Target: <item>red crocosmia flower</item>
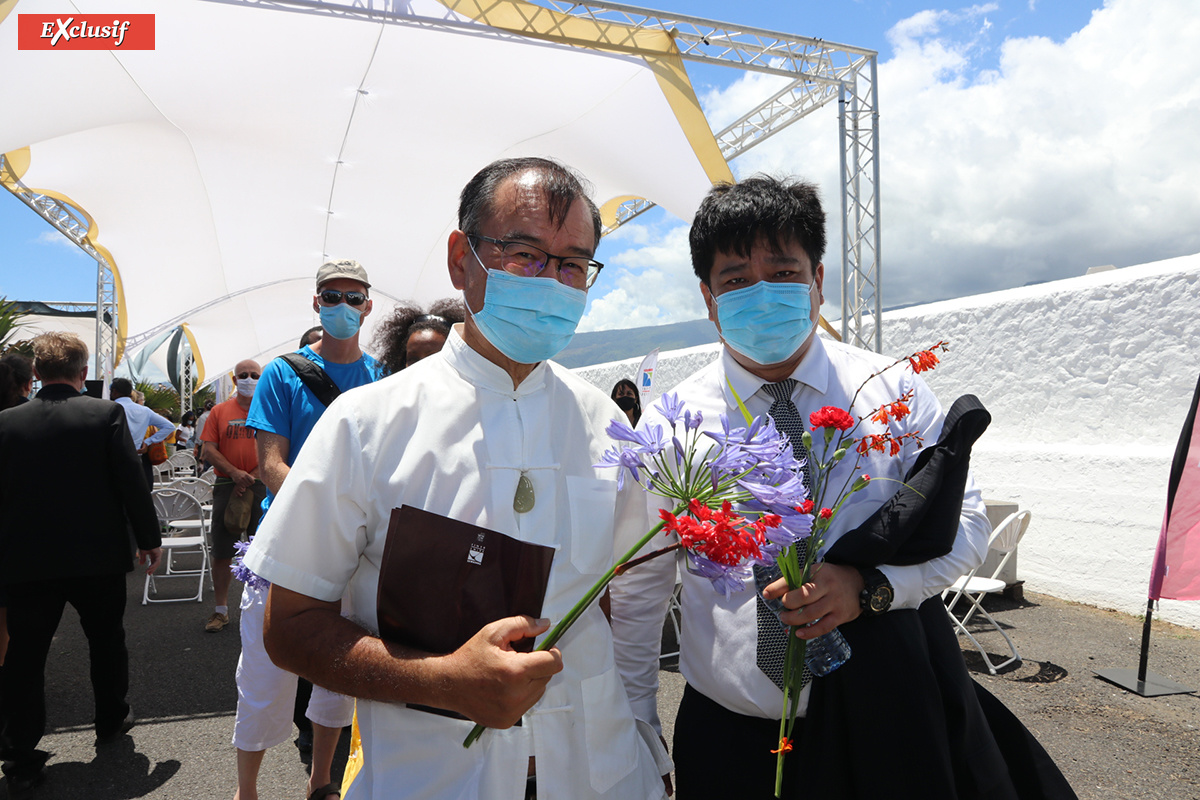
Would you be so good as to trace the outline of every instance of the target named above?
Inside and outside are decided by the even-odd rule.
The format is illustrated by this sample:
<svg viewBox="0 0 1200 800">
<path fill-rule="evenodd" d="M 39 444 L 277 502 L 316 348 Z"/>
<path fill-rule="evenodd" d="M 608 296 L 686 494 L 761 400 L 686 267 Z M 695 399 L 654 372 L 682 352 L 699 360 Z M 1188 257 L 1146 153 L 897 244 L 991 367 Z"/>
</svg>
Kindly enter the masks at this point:
<svg viewBox="0 0 1200 800">
<path fill-rule="evenodd" d="M 677 534 L 683 547 L 716 563 L 728 566 L 735 566 L 751 558 L 757 559 L 762 557 L 760 546 L 766 543 L 765 528 L 778 526 L 782 521 L 775 515 L 766 515 L 752 522 L 734 513 L 730 502 L 724 502 L 720 510 L 713 510 L 703 503 L 694 499 L 689 502 L 689 516 L 677 517 L 663 510 L 659 513 L 665 523 L 664 530 Z"/>
<path fill-rule="evenodd" d="M 882 425 L 886 425 L 889 419 L 889 416 L 887 406 L 882 406 L 871 416 L 871 420 Z"/>
<path fill-rule="evenodd" d="M 854 426 L 854 417 L 844 409 L 832 406 L 825 406 L 810 415 L 810 428 L 826 427 L 844 431 Z"/>
<path fill-rule="evenodd" d="M 778 749 L 771 750 L 772 755 L 773 754 L 785 753 L 793 751 L 793 744 L 787 737 L 783 737 L 780 741 L 780 745 Z"/>
<path fill-rule="evenodd" d="M 910 364 L 914 372 L 919 373 L 933 369 L 939 362 L 938 357 L 929 349 L 924 351 L 920 351 L 909 358 Z"/>
<path fill-rule="evenodd" d="M 869 434 L 860 439 L 857 446 L 857 452 L 861 455 L 866 455 L 871 451 L 884 452 L 885 448 L 885 443 L 890 437 L 878 434 Z"/>
<path fill-rule="evenodd" d="M 832 509 L 828 508 L 822 508 L 819 513 L 819 518 L 826 520 L 830 519 L 833 515 Z"/>
<path fill-rule="evenodd" d="M 890 439 L 890 455 L 894 457 L 899 454 L 901 450 L 901 446 L 900 442 L 894 439 Z"/>
</svg>

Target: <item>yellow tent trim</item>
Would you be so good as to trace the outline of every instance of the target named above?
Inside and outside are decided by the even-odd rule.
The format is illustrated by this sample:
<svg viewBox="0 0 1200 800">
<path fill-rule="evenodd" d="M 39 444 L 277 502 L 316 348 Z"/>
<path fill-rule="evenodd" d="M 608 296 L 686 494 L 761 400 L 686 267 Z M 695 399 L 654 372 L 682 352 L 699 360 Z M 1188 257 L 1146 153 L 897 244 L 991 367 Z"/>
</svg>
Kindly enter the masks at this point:
<svg viewBox="0 0 1200 800">
<path fill-rule="evenodd" d="M 605 228 L 609 228 L 615 225 L 617 212 L 622 204 L 628 201 L 644 199 L 633 195 L 623 195 L 611 199 L 604 203 L 600 208 L 600 212 L 602 224 Z"/>
<path fill-rule="evenodd" d="M 641 56 L 652 70 L 686 137 L 710 181 L 714 183 L 734 181 L 732 173 L 719 148 L 701 108 L 674 40 L 668 32 L 644 29 L 640 30 L 621 24 L 576 17 L 519 0 L 461 0 L 439 0 L 449 9 L 489 26 L 544 40 L 599 50 Z"/>
<path fill-rule="evenodd" d="M 3 23 L 5 19 L 17 5 L 18 0 L 0 0 L 0 23 Z"/>
<path fill-rule="evenodd" d="M 195 376 L 198 386 L 204 385 L 205 369 L 201 352 L 196 340 L 187 323 L 183 323 L 179 326 L 183 331 L 190 345 L 192 355 L 196 368 L 196 372 Z"/>
<path fill-rule="evenodd" d="M 122 362 L 127 332 L 127 324 L 124 312 L 125 304 L 123 285 L 117 263 L 109 250 L 99 243 L 99 228 L 94 218 L 80 205 L 64 194 L 53 190 L 29 188 L 24 190 L 17 182 L 27 171 L 31 163 L 31 152 L 29 146 L 5 154 L 6 160 L 12 169 L 0 173 L 0 185 L 15 195 L 19 195 L 28 192 L 48 196 L 70 206 L 84 216 L 88 226 L 88 231 L 84 238 L 105 258 L 112 272 L 116 297 L 118 326 L 114 368 Z"/>
</svg>

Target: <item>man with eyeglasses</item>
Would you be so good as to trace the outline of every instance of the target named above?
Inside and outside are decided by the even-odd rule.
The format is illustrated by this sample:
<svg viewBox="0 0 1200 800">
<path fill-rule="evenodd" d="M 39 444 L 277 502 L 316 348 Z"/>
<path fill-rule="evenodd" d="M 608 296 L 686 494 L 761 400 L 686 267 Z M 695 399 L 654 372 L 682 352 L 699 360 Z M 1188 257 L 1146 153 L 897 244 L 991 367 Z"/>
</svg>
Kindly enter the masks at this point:
<svg viewBox="0 0 1200 800">
<path fill-rule="evenodd" d="M 632 494 L 618 493 L 614 476 L 595 467 L 608 443 L 605 428 L 621 413 L 606 395 L 549 360 L 571 339 L 601 265 L 592 258 L 600 233 L 600 216 L 575 172 L 547 159 L 525 158 L 494 162 L 472 178 L 461 193 L 457 229 L 448 236 L 448 267 L 452 284 L 463 292 L 467 313 L 439 353 L 340 400 L 318 423 L 245 561 L 273 584 L 267 610 L 266 646 L 277 663 L 325 686 L 355 696 L 366 761 L 346 797 L 478 797 L 500 800 L 528 798 L 652 798 L 664 795 L 665 751 L 653 752 L 632 713 L 614 665 L 611 632 L 601 608 L 590 607 L 565 637 L 560 651 L 520 652 L 519 642 L 545 633 L 613 563 L 617 514 L 645 503 Z M 540 619 L 513 615 L 491 622 L 452 652 L 426 652 L 377 637 L 376 598 L 391 512 L 405 505 L 555 549 Z M 341 618 L 338 601 L 347 589 L 353 599 L 356 621 Z M 461 745 L 476 721 L 490 728 L 469 750 Z"/>
<path fill-rule="evenodd" d="M 213 465 L 217 477 L 213 493 L 213 512 L 211 520 L 212 566 L 215 609 L 205 624 L 205 631 L 212 633 L 220 632 L 228 623 L 228 593 L 232 577 L 230 567 L 236 551 L 234 543 L 240 540 L 242 531 L 230 531 L 225 522 L 226 511 L 231 502 L 250 504 L 250 518 L 245 533 L 253 537 L 261 516 L 260 505 L 266 494 L 266 487 L 260 479 L 254 429 L 247 425 L 247 415 L 261 372 L 260 364 L 247 358 L 238 363 L 234 370 L 237 390 L 235 395 L 212 409 L 200 437 L 204 459 Z"/>
</svg>

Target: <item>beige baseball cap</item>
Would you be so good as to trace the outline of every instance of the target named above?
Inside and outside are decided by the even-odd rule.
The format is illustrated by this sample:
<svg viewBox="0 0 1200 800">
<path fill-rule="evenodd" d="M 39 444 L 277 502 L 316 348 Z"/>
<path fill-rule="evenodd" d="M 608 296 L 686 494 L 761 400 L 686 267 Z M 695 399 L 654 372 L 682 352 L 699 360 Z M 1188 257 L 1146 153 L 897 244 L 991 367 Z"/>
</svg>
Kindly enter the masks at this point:
<svg viewBox="0 0 1200 800">
<path fill-rule="evenodd" d="M 319 269 L 316 278 L 316 286 L 318 291 L 324 283 L 337 279 L 350 279 L 363 284 L 367 288 L 371 287 L 366 271 L 357 261 L 349 259 L 340 259 L 324 263 Z"/>
</svg>

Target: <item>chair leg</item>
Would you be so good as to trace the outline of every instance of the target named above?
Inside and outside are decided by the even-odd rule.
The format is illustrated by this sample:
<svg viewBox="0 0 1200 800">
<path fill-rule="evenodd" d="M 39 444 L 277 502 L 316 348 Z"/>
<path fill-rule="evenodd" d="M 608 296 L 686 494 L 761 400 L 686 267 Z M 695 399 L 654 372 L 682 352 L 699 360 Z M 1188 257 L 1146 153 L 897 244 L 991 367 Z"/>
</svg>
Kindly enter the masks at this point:
<svg viewBox="0 0 1200 800">
<path fill-rule="evenodd" d="M 995 619 L 984 609 L 980 607 L 979 610 L 991 624 L 1004 638 L 1007 643 L 1012 654 L 1012 656 L 999 664 L 993 665 L 985 652 L 984 659 L 988 664 L 991 674 L 996 674 L 998 670 L 1006 667 L 1011 664 L 1020 662 L 1021 658 L 1012 640 Z"/>
</svg>

